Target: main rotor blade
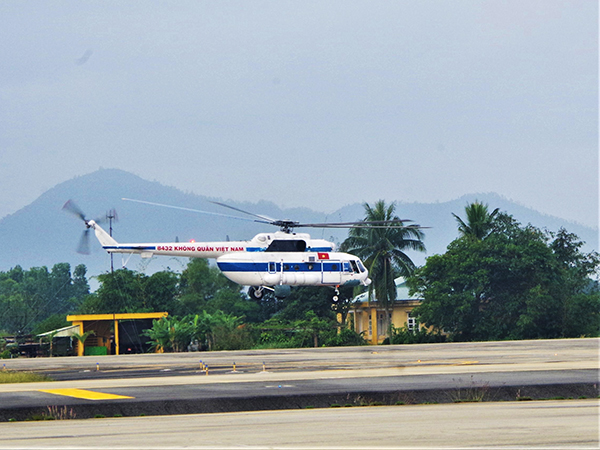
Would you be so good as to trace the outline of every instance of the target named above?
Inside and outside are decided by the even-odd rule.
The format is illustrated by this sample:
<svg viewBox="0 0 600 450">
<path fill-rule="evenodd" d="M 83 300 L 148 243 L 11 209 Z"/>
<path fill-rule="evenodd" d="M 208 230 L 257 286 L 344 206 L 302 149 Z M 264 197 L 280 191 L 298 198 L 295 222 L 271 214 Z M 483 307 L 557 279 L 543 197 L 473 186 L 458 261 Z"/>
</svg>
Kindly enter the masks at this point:
<svg viewBox="0 0 600 450">
<path fill-rule="evenodd" d="M 122 200 L 145 204 L 154 206 L 158 206 L 163 207 L 180 210 L 205 214 L 216 216 L 229 218 L 246 221 L 263 223 L 270 224 L 272 222 L 265 220 L 257 220 L 224 214 L 206 211 L 190 208 L 176 206 L 146 201 L 127 198 L 122 198 Z"/>
<path fill-rule="evenodd" d="M 426 228 L 416 224 L 404 225 L 404 222 L 412 222 L 412 220 L 382 220 L 380 221 L 364 221 L 350 222 L 328 223 L 312 223 L 306 224 L 300 223 L 294 226 L 299 227 L 331 228 L 391 228 L 408 229 L 412 228 L 415 229 Z"/>
<path fill-rule="evenodd" d="M 260 215 L 249 212 L 220 202 L 212 201 L 211 202 L 211 203 L 227 208 L 252 216 L 257 217 L 270 223 L 276 222 L 278 220 L 270 218 L 267 216 Z"/>
</svg>

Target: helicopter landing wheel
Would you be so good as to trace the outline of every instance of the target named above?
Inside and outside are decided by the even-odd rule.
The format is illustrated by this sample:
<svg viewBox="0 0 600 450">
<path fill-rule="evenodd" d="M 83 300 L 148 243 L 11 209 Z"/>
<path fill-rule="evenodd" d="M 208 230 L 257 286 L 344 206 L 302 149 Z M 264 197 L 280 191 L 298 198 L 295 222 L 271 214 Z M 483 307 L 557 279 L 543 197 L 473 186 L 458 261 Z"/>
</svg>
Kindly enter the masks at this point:
<svg viewBox="0 0 600 450">
<path fill-rule="evenodd" d="M 339 290 L 339 286 L 336 286 L 335 289 L 335 294 L 332 299 L 333 303 L 337 303 L 339 299 L 339 294 L 340 294 Z"/>
<path fill-rule="evenodd" d="M 257 287 L 251 286 L 248 290 L 248 294 L 250 298 L 254 300 L 261 300 L 264 294 L 264 291 L 262 287 Z"/>
</svg>

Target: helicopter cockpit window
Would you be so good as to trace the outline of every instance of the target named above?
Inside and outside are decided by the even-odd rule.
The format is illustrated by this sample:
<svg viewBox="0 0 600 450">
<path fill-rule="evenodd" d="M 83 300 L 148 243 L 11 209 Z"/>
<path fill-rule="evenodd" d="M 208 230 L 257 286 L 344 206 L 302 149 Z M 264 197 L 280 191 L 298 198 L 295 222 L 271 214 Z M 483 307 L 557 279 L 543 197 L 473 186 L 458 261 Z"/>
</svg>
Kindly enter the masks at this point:
<svg viewBox="0 0 600 450">
<path fill-rule="evenodd" d="M 306 241 L 302 240 L 273 240 L 271 244 L 267 247 L 266 252 L 306 252 Z"/>
<path fill-rule="evenodd" d="M 343 270 L 344 272 L 348 272 L 352 273 L 352 269 L 350 263 L 348 261 L 344 261 L 343 264 Z"/>
<path fill-rule="evenodd" d="M 360 272 L 365 272 L 366 269 L 365 268 L 360 260 L 357 260 L 356 263 L 357 263 L 360 270 Z"/>
<path fill-rule="evenodd" d="M 360 272 L 359 271 L 356 261 L 352 260 L 350 260 L 350 263 L 352 267 L 352 271 L 356 273 Z"/>
</svg>

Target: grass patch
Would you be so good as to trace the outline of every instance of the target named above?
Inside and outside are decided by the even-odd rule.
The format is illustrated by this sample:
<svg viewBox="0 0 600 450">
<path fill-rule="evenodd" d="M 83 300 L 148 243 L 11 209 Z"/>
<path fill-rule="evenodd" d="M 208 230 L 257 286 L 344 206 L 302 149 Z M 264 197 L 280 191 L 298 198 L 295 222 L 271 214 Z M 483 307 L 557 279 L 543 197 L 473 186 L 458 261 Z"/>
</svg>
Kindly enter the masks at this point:
<svg viewBox="0 0 600 450">
<path fill-rule="evenodd" d="M 38 382 L 53 381 L 49 376 L 43 375 L 27 372 L 21 372 L 15 371 L 5 370 L 0 372 L 0 384 L 5 383 L 19 383 Z"/>
</svg>

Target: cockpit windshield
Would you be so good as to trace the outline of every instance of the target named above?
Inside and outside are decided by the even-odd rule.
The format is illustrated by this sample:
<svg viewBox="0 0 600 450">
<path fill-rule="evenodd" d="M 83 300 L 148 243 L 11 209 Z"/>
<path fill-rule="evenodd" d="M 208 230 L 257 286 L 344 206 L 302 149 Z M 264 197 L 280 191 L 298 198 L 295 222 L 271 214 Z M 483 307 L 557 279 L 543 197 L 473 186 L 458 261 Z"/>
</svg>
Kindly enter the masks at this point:
<svg viewBox="0 0 600 450">
<path fill-rule="evenodd" d="M 359 269 L 361 273 L 366 271 L 366 270 L 361 261 L 360 260 L 356 260 L 356 264 L 357 264 Z"/>
</svg>

